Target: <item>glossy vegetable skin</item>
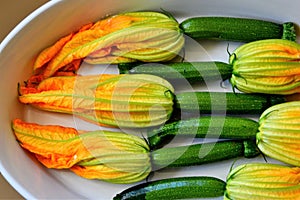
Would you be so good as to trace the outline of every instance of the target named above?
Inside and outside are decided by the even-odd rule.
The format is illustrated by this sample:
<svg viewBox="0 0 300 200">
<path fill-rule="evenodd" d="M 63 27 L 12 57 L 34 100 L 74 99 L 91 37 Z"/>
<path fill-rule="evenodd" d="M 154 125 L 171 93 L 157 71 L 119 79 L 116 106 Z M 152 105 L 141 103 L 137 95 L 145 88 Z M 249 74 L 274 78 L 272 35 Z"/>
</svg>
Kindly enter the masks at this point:
<svg viewBox="0 0 300 200">
<path fill-rule="evenodd" d="M 172 178 L 163 180 L 153 181 L 137 185 L 126 190 L 125 190 L 114 197 L 113 200 L 157 200 L 159 199 L 164 200 L 168 200 L 188 198 L 200 198 L 215 197 L 222 196 L 225 190 L 226 184 L 225 182 L 219 179 L 211 177 L 186 177 L 182 178 Z"/>
<path fill-rule="evenodd" d="M 290 167 L 277 164 L 259 163 L 251 163 L 247 164 L 244 164 L 231 169 L 227 177 L 226 182 L 214 177 L 184 177 L 163 179 L 139 184 L 124 190 L 115 196 L 113 200 L 152 200 L 161 199 L 166 200 L 200 198 L 215 197 L 219 197 L 223 196 L 225 200 L 258 199 L 267 200 L 271 199 L 286 200 L 286 199 L 295 200 L 299 199 L 300 189 L 299 179 L 300 169 L 297 167 Z"/>
<path fill-rule="evenodd" d="M 167 143 L 176 137 L 195 138 L 209 138 L 232 139 L 246 140 L 249 139 L 255 139 L 259 124 L 255 121 L 251 119 L 239 117 L 225 116 L 202 116 L 198 118 L 193 118 L 171 122 L 165 124 L 159 128 L 155 128 L 148 131 L 148 143 L 151 149 L 155 149 L 165 145 Z"/>
<path fill-rule="evenodd" d="M 237 93 L 225 92 L 182 92 L 176 94 L 175 99 L 175 107 L 178 113 L 179 112 L 189 113 L 208 114 L 261 114 L 266 109 L 274 105 L 288 101 L 285 96 L 274 95 L 254 94 Z"/>
<path fill-rule="evenodd" d="M 135 62 L 129 63 L 122 63 L 118 64 L 119 74 L 150 74 L 154 75 L 159 76 L 173 83 L 175 83 L 183 79 L 188 81 L 190 84 L 202 82 L 209 80 L 225 80 L 230 78 L 232 73 L 232 66 L 223 62 L 219 62 L 177 62 L 155 63 L 152 62 L 148 63 L 139 63 Z"/>
<path fill-rule="evenodd" d="M 189 18 L 181 22 L 180 27 L 185 34 L 195 39 L 212 39 L 227 40 L 245 42 L 249 42 L 258 40 L 269 39 L 285 39 L 295 41 L 296 37 L 295 28 L 294 24 L 292 22 L 288 22 L 281 24 L 263 20 L 246 18 L 228 17 L 195 17 L 193 18 Z"/>
</svg>

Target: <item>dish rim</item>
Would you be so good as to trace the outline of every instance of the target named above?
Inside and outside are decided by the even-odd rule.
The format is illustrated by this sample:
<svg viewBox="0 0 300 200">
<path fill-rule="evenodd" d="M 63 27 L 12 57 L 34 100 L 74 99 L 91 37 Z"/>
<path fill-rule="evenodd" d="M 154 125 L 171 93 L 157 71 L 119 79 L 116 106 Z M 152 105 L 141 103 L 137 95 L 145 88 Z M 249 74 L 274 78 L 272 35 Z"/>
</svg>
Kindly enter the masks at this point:
<svg viewBox="0 0 300 200">
<path fill-rule="evenodd" d="M 3 50 L 16 35 L 24 28 L 36 17 L 55 5 L 56 4 L 62 0 L 52 0 L 45 3 L 39 7 L 37 8 L 29 14 L 15 26 L 1 42 L 0 45 L 0 54 L 1 54 Z M 6 181 L 23 197 L 27 199 L 35 199 L 34 195 L 27 191 L 14 177 L 14 176 L 9 173 L 8 173 L 7 169 L 3 166 L 1 160 L 0 163 L 0 172 Z"/>
</svg>

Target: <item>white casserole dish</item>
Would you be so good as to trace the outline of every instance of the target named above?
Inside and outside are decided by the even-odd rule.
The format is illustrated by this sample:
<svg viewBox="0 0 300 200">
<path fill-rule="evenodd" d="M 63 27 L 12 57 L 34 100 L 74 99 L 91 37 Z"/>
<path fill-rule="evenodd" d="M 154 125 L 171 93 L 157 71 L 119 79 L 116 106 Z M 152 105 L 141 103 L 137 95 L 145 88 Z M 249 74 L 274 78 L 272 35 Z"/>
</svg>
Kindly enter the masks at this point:
<svg viewBox="0 0 300 200">
<path fill-rule="evenodd" d="M 0 100 L 1 113 L 0 118 L 0 170 L 9 183 L 26 199 L 110 199 L 117 193 L 130 186 L 128 185 L 116 185 L 95 180 L 87 180 L 79 177 L 71 172 L 46 169 L 20 147 L 14 137 L 11 127 L 11 120 L 17 117 L 33 122 L 62 124 L 66 126 L 75 124 L 72 117 L 45 113 L 31 109 L 20 104 L 17 99 L 17 83 L 27 79 L 31 71 L 31 66 L 35 57 L 40 51 L 54 42 L 61 37 L 89 22 L 97 20 L 107 15 L 126 11 L 149 10 L 158 10 L 162 8 L 172 13 L 178 21 L 191 16 L 212 15 L 238 16 L 264 19 L 279 22 L 292 21 L 300 25 L 299 1 L 295 0 L 282 1 L 276 0 L 267 0 L 263 1 L 257 0 L 248 1 L 226 0 L 221 2 L 216 0 L 154 0 L 150 1 L 144 0 L 129 0 L 125 1 L 119 0 L 53 0 L 38 9 L 22 21 L 5 39 L 0 46 L 0 56 L 1 78 L 0 85 L 2 96 Z M 234 160 L 221 162 L 194 167 L 172 170 L 166 170 L 156 173 L 152 180 L 170 177 L 193 175 L 203 175 L 219 177 L 224 180 Z M 227 61 L 226 47 L 228 42 L 204 42 L 202 45 L 212 60 Z M 194 52 L 187 56 L 191 60 L 198 55 Z M 251 160 L 241 159 L 237 162 L 245 162 Z M 251 161 L 264 160 L 260 157 Z M 237 43 L 233 43 L 230 48 L 234 48 Z M 202 56 L 194 58 L 198 61 Z"/>
</svg>

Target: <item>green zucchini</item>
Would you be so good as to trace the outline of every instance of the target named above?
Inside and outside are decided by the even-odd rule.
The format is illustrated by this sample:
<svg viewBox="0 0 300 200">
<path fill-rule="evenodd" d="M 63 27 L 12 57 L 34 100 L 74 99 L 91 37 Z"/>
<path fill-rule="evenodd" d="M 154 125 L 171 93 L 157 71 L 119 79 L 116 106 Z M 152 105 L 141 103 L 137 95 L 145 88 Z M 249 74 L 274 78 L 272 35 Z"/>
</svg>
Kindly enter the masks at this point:
<svg viewBox="0 0 300 200">
<path fill-rule="evenodd" d="M 255 144 L 255 140 L 224 140 L 226 141 L 208 142 L 210 143 L 195 144 L 187 146 L 182 146 L 163 148 L 154 150 L 151 152 L 152 164 L 152 169 L 156 170 L 168 167 L 180 167 L 198 165 L 214 162 L 235 158 L 243 156 L 247 158 L 252 158 L 258 156 L 260 153 Z"/>
<path fill-rule="evenodd" d="M 247 118 L 236 117 L 226 116 L 202 116 L 198 118 L 193 118 L 171 122 L 167 123 L 161 127 L 148 131 L 148 143 L 151 149 L 156 149 L 165 145 L 168 141 L 176 136 L 181 136 L 195 138 L 209 138 L 232 139 L 255 139 L 258 131 L 259 124 L 255 121 Z"/>
<path fill-rule="evenodd" d="M 243 42 L 249 42 L 258 40 L 269 39 L 285 39 L 289 40 L 294 41 L 296 40 L 296 36 L 294 23 L 288 22 L 281 24 L 263 20 L 255 19 L 244 18 L 228 17 L 196 17 L 192 18 L 188 18 L 180 23 L 180 28 L 184 34 L 192 38 L 197 39 L 212 39 L 227 40 Z"/>
<path fill-rule="evenodd" d="M 171 82 L 175 83 L 179 80 L 185 79 L 190 83 L 202 82 L 210 80 L 226 80 L 231 77 L 233 68 L 232 65 L 221 62 L 187 62 L 155 63 L 122 63 L 118 64 L 119 72 L 121 74 L 150 74 L 154 75 L 159 76 Z"/>
<path fill-rule="evenodd" d="M 272 95 L 254 94 L 238 93 L 234 93 L 226 92 L 228 93 L 218 92 L 184 92 L 176 94 L 175 99 L 175 112 L 179 113 L 181 112 L 188 113 L 209 114 L 213 113 L 230 114 L 260 114 L 267 108 L 273 105 L 286 102 L 286 97 L 281 95 Z"/>
<path fill-rule="evenodd" d="M 226 183 L 222 180 L 217 178 L 211 177 L 200 176 L 198 177 L 181 177 L 165 179 L 143 183 L 132 187 L 125 190 L 115 196 L 112 200 L 169 200 L 180 199 L 201 198 L 216 197 L 223 196 L 225 192 L 226 188 Z"/>
</svg>

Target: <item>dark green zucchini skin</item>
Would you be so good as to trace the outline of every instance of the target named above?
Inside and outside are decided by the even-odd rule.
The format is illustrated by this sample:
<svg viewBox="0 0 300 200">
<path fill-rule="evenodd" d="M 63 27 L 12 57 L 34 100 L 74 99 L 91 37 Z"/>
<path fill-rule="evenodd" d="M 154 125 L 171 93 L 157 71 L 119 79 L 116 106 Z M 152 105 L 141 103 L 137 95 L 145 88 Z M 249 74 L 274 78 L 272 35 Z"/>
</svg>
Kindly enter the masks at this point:
<svg viewBox="0 0 300 200">
<path fill-rule="evenodd" d="M 188 145 L 190 146 L 165 147 L 151 151 L 152 165 L 153 170 L 156 170 L 164 168 L 168 168 L 190 166 L 198 165 L 220 161 L 239 157 L 243 156 L 247 158 L 257 157 L 260 153 L 255 144 L 255 140 L 227 140 L 221 141 L 207 143 Z"/>
<path fill-rule="evenodd" d="M 190 83 L 199 83 L 211 80 L 226 80 L 230 78 L 232 73 L 232 65 L 221 62 L 181 62 L 159 63 L 122 63 L 118 64 L 119 72 L 121 74 L 149 74 L 159 76 L 171 82 L 176 82 L 179 80 L 186 80 Z"/>
<path fill-rule="evenodd" d="M 199 17 L 189 18 L 180 23 L 180 27 L 184 34 L 189 36 L 195 39 L 214 39 L 232 41 L 245 42 L 249 42 L 258 40 L 269 39 L 287 39 L 292 41 L 296 41 L 296 35 L 295 26 L 293 22 L 288 22 L 281 24 L 263 20 L 246 18 L 226 17 L 215 17 Z"/>
<path fill-rule="evenodd" d="M 255 139 L 258 131 L 259 123 L 251 119 L 239 117 L 225 116 L 201 116 L 201 117 L 182 120 L 167 123 L 160 127 L 155 129 L 150 130 L 148 133 L 148 143 L 151 149 L 155 149 L 159 148 L 163 146 L 176 136 L 190 137 L 193 138 L 209 138 L 232 139 Z"/>
<path fill-rule="evenodd" d="M 113 200 L 171 200 L 180 199 L 201 198 L 218 197 L 224 195 L 226 184 L 225 182 L 217 178 L 211 177 L 200 176 L 198 177 L 182 177 L 165 179 L 143 183 L 137 185 L 129 188 L 121 192 L 114 197 Z"/>
<path fill-rule="evenodd" d="M 219 114 L 236 114 L 240 115 L 247 114 L 260 114 L 266 109 L 273 105 L 286 102 L 285 96 L 268 95 L 258 94 L 234 93 L 229 92 L 225 93 L 221 92 L 183 92 L 176 94 L 175 99 L 175 106 L 176 112 L 192 113 L 205 114 L 210 114 L 214 113 Z"/>
</svg>

